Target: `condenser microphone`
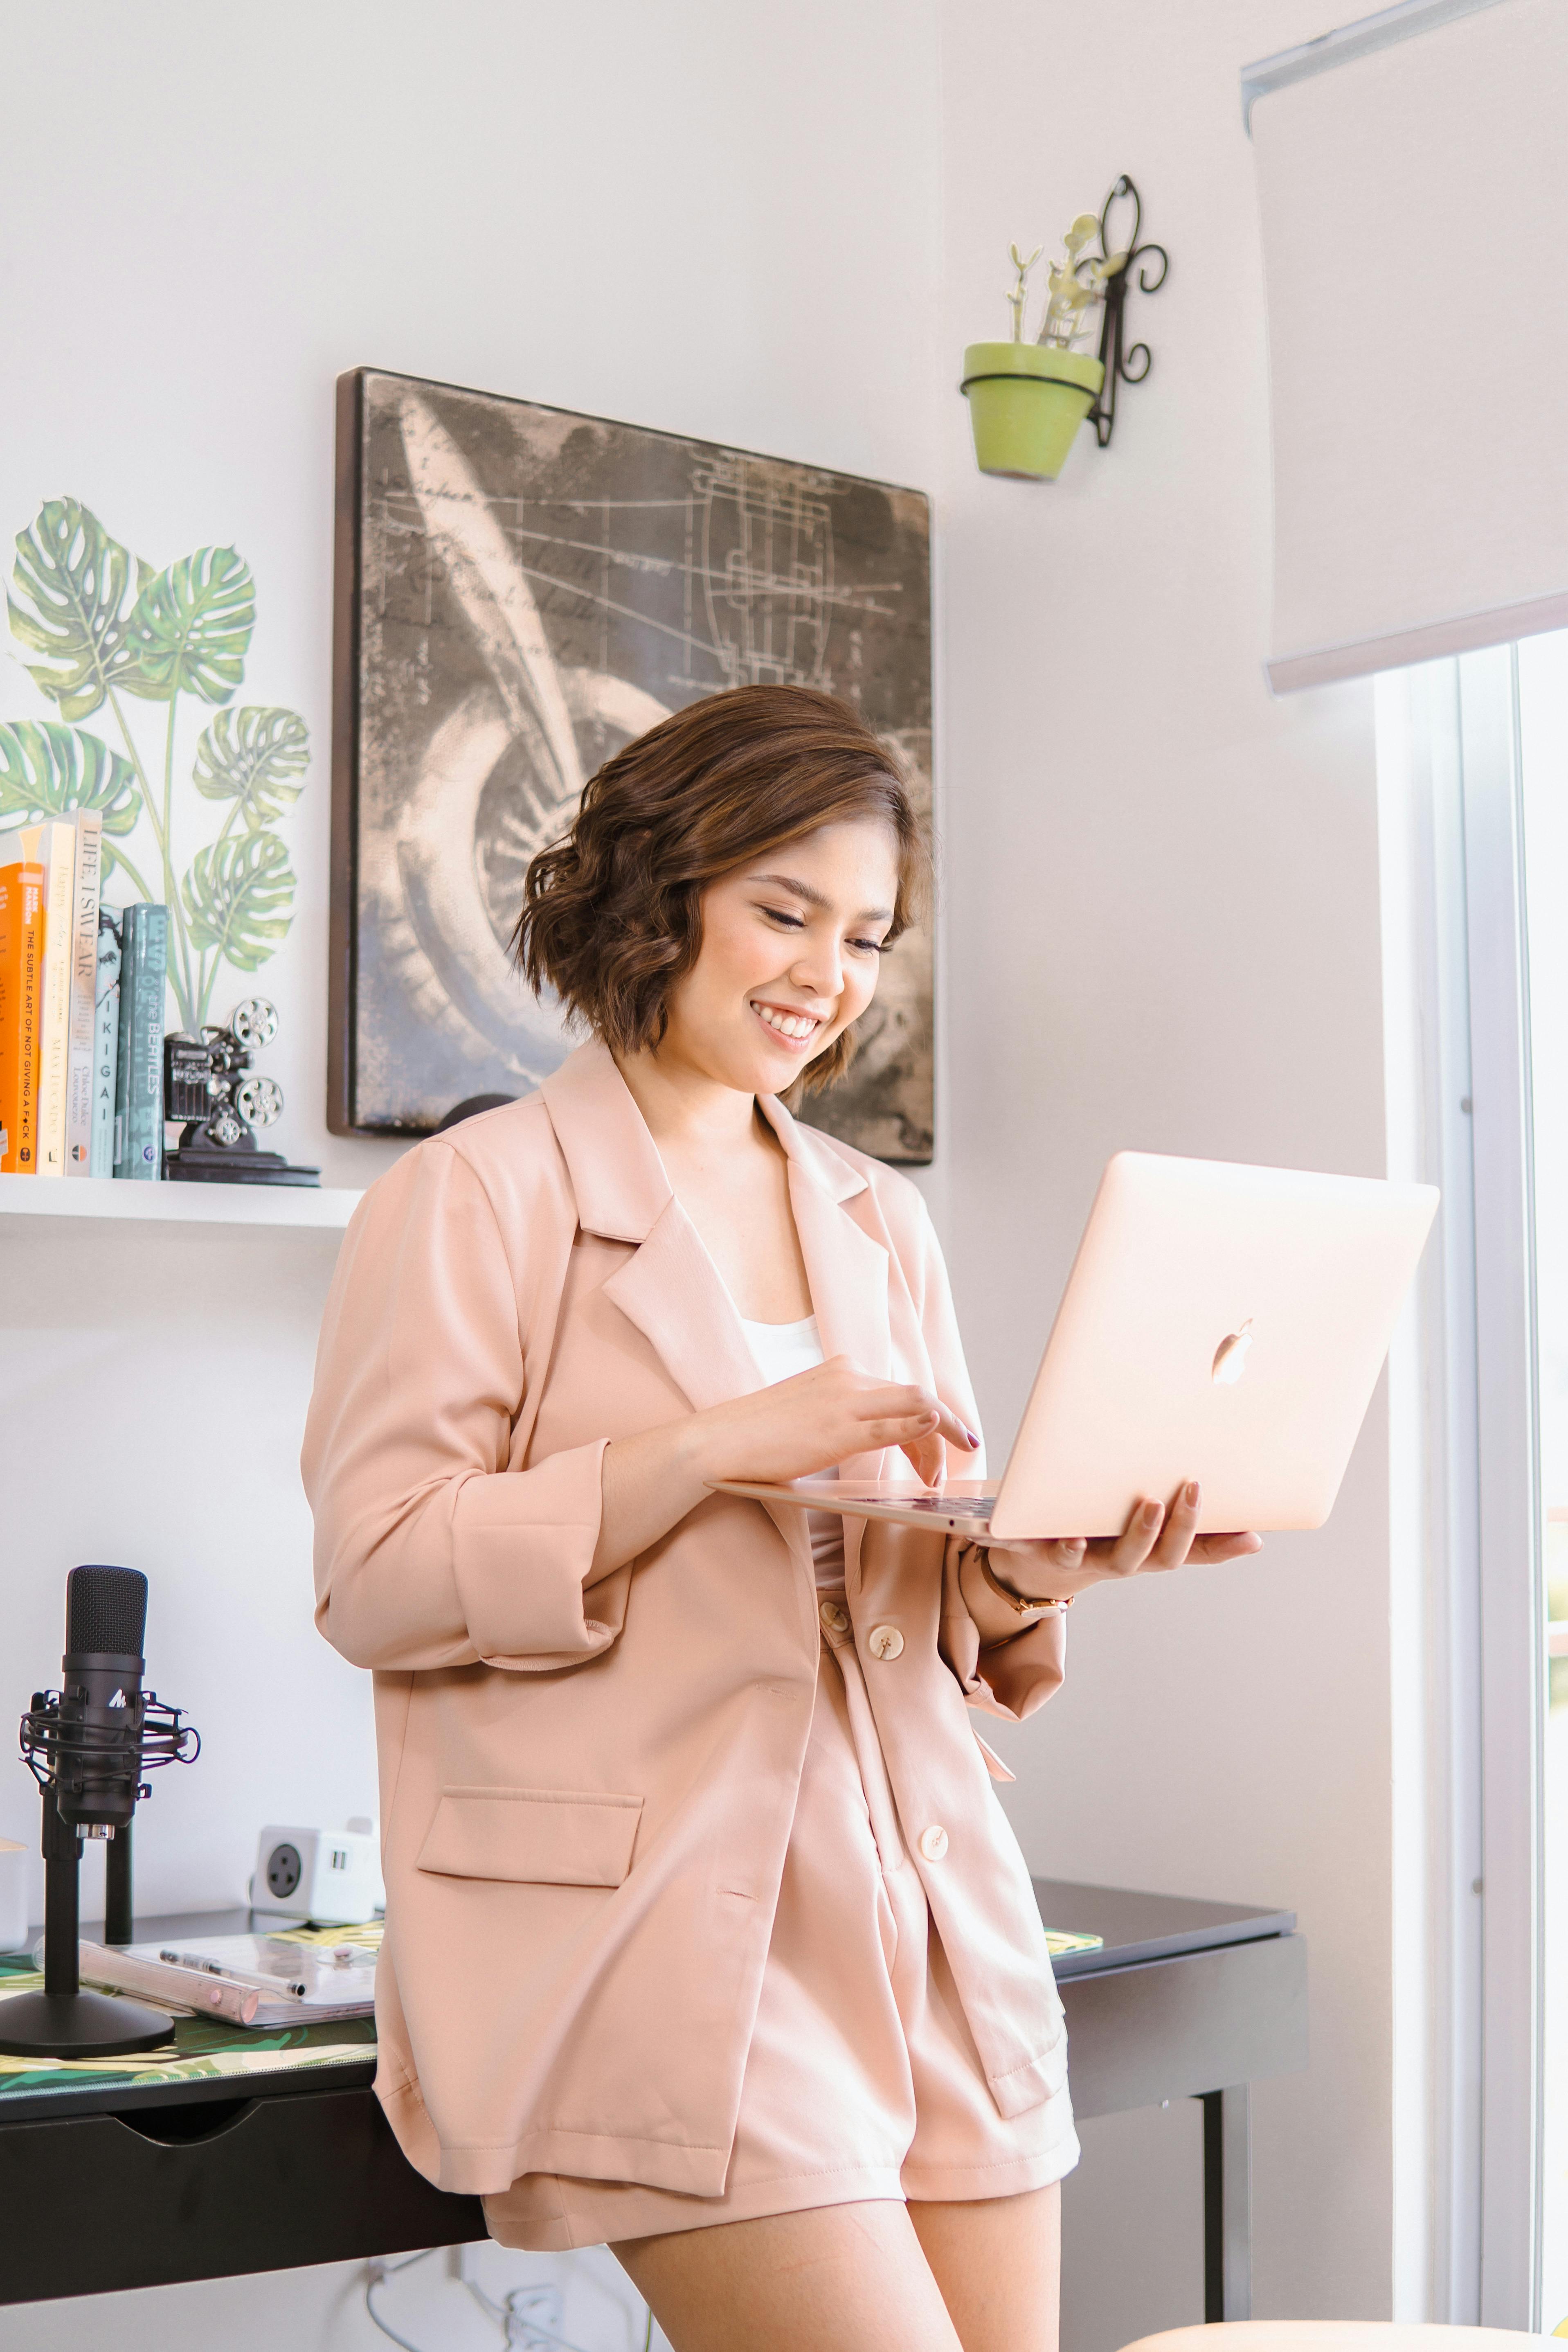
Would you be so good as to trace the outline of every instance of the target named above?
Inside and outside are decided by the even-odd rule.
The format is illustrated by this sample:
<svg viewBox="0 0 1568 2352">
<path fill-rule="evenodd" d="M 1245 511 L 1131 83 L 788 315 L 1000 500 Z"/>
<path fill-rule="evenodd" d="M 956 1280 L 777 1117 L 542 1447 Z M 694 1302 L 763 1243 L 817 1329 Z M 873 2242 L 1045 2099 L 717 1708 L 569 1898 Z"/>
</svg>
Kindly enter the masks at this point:
<svg viewBox="0 0 1568 2352">
<path fill-rule="evenodd" d="M 141 1748 L 145 1710 L 142 1691 L 148 1582 L 141 1572 L 118 1566 L 85 1565 L 68 1573 L 66 1646 L 63 1661 L 55 1796 L 61 1819 L 79 1835 L 100 1838 L 128 1832 L 141 1783 Z"/>
<path fill-rule="evenodd" d="M 79 1980 L 78 1883 L 83 1835 L 109 1840 L 107 1940 L 131 1940 L 130 1822 L 139 1797 L 149 1793 L 142 1774 L 172 1761 L 192 1762 L 201 1744 L 193 1726 L 141 1686 L 148 1580 L 135 1570 L 89 1565 L 72 1570 L 68 1578 L 66 1643 L 60 1690 L 37 1692 L 21 1725 L 21 1750 L 42 1794 L 42 1849 L 46 1871 L 44 1989 L 0 2001 L 0 2053 L 70 2058 L 149 2051 L 167 2043 L 174 2027 L 171 2015 L 124 1997 L 82 1990 Z"/>
</svg>

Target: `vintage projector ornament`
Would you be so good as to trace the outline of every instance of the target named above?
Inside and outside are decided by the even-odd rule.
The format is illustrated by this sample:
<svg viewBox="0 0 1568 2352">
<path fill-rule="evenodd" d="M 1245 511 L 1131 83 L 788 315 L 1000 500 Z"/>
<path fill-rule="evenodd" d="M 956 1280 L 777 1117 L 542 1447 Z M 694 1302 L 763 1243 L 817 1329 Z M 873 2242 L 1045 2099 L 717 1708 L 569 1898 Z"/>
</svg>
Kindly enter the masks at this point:
<svg viewBox="0 0 1568 2352">
<path fill-rule="evenodd" d="M 184 1121 L 178 1148 L 165 1153 L 163 1175 L 172 1181 L 242 1182 L 298 1186 L 319 1185 L 319 1169 L 291 1166 L 281 1154 L 258 1148 L 255 1130 L 274 1125 L 284 1109 L 284 1095 L 275 1081 L 252 1070 L 253 1053 L 270 1045 L 277 1035 L 279 1016 L 271 1003 L 256 997 L 238 1005 L 227 1027 L 204 1026 L 199 1034 L 173 1032 L 164 1039 L 164 1118 Z"/>
</svg>

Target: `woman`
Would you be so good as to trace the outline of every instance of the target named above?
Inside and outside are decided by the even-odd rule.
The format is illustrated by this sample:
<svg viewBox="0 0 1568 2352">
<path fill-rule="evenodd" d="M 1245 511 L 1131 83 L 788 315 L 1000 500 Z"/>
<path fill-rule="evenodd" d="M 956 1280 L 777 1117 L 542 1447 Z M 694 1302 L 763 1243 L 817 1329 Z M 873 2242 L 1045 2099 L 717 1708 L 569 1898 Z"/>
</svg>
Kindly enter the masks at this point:
<svg viewBox="0 0 1568 2352">
<path fill-rule="evenodd" d="M 1256 1537 L 1194 1538 L 1197 1491 L 1142 1506 L 1121 1540 L 978 1549 L 920 1530 L 768 1508 L 711 1491 L 717 1479 L 977 1473 L 976 1415 L 938 1246 L 919 1194 L 903 1177 L 790 1118 L 780 1097 L 834 1078 L 926 878 L 922 838 L 896 764 L 850 709 L 802 689 L 750 687 L 695 704 L 619 751 L 589 784 L 572 834 L 533 863 L 517 934 L 519 961 L 592 1034 L 538 1093 L 419 1145 L 371 1189 L 348 1233 L 325 1320 L 303 1468 L 316 1518 L 319 1624 L 347 1658 L 375 1669 L 389 1916 L 378 1990 L 382 2100 L 409 2158 L 444 2188 L 480 2193 L 498 2241 L 543 2249 L 609 2241 L 680 2352 L 1050 2352 L 1055 2342 L 1059 2179 L 1076 2159 L 1061 2013 L 1027 1872 L 989 1780 L 970 1709 L 1019 1718 L 1061 1683 L 1064 1606 L 1095 1581 L 1255 1549 Z"/>
</svg>

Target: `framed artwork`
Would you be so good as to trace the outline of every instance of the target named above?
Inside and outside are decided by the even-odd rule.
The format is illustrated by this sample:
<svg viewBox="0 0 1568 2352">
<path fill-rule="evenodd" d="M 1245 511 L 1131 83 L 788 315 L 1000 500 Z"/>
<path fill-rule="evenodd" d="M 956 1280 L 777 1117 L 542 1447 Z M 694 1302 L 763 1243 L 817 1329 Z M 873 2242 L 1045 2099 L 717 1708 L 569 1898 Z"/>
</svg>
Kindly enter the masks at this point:
<svg viewBox="0 0 1568 2352">
<path fill-rule="evenodd" d="M 418 379 L 360 369 L 339 380 L 329 1126 L 338 1134 L 427 1134 L 459 1100 L 528 1092 L 572 1050 L 558 1005 L 533 998 L 507 950 L 529 860 L 570 827 L 585 782 L 610 754 L 674 709 L 731 686 L 760 681 L 810 684 L 851 700 L 895 749 L 928 812 L 931 761 L 929 509 L 923 493 L 797 463 Z M 932 951 L 928 934 L 909 932 L 887 957 L 851 1073 L 802 1114 L 827 1130 L 892 1162 L 929 1161 L 933 1130 Z"/>
</svg>

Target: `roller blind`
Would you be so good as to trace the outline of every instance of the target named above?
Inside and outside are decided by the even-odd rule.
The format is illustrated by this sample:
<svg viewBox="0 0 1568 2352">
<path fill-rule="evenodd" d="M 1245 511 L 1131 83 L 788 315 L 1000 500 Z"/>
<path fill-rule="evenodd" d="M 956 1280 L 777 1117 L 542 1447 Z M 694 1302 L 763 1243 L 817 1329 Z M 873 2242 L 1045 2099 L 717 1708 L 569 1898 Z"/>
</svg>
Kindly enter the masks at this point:
<svg viewBox="0 0 1568 2352">
<path fill-rule="evenodd" d="M 1568 625 L 1568 0 L 1500 0 L 1500 4 L 1254 97 L 1250 104 L 1266 272 L 1274 475 L 1274 604 L 1268 676 L 1277 692 L 1375 672 Z"/>
</svg>

